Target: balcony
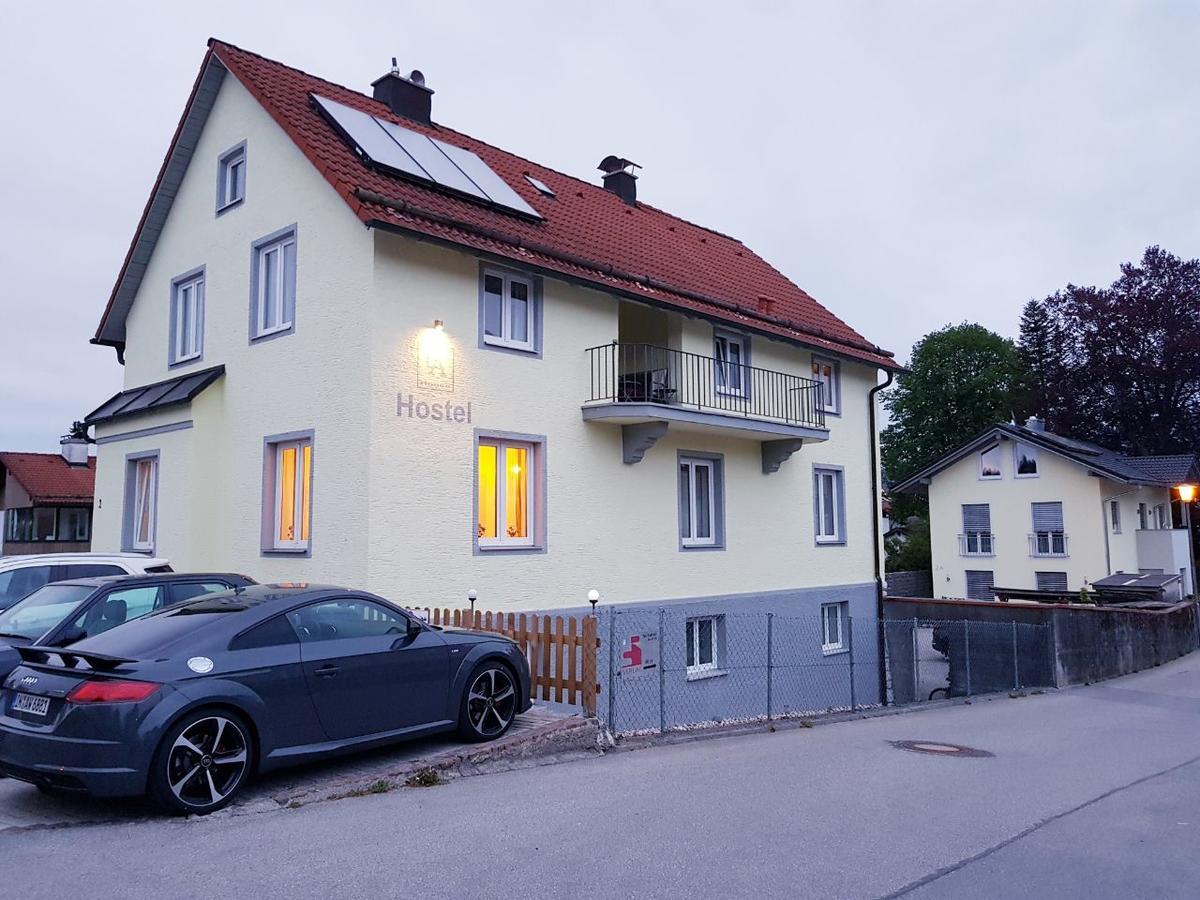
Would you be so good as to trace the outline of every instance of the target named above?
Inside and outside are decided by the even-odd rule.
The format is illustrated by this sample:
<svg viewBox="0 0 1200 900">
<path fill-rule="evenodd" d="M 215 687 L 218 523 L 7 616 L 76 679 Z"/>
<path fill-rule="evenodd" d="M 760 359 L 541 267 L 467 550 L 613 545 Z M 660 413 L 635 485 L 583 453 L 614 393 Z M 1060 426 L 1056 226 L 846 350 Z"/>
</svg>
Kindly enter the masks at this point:
<svg viewBox="0 0 1200 900">
<path fill-rule="evenodd" d="M 992 532 L 973 531 L 958 535 L 960 556 L 969 557 L 991 557 L 995 555 L 995 536 Z"/>
<path fill-rule="evenodd" d="M 615 342 L 587 349 L 591 391 L 582 408 L 583 420 L 622 425 L 624 462 L 636 464 L 668 428 L 744 437 L 762 442 L 763 472 L 773 472 L 806 441 L 823 441 L 829 438 L 819 400 L 819 383 L 799 376 L 726 361 L 652 344 Z"/>
<path fill-rule="evenodd" d="M 1028 535 L 1029 543 L 1029 553 L 1031 557 L 1068 557 L 1068 539 L 1065 533 L 1057 531 L 1041 531 Z"/>
</svg>

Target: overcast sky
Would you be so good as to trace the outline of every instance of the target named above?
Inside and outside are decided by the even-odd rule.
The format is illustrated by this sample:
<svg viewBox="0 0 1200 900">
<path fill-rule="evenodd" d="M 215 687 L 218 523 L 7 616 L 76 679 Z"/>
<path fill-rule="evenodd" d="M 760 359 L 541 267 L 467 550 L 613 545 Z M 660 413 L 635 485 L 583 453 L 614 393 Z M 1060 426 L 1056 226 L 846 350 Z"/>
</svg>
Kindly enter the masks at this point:
<svg viewBox="0 0 1200 900">
<path fill-rule="evenodd" d="M 211 35 L 366 92 L 395 54 L 402 69 L 421 68 L 433 90 L 434 119 L 568 173 L 598 182 L 597 162 L 611 152 L 642 164 L 639 198 L 744 241 L 867 337 L 905 357 L 916 338 L 947 323 L 971 320 L 1014 336 L 1022 302 L 1070 283 L 1107 283 L 1151 242 L 1188 257 L 1200 256 L 1200 3 L 704 3 L 467 3 L 353 2 L 60 3 L 6 2 L 0 14 L 0 178 L 0 449 L 53 450 L 62 431 L 123 386 L 113 350 L 88 345 Z"/>
</svg>

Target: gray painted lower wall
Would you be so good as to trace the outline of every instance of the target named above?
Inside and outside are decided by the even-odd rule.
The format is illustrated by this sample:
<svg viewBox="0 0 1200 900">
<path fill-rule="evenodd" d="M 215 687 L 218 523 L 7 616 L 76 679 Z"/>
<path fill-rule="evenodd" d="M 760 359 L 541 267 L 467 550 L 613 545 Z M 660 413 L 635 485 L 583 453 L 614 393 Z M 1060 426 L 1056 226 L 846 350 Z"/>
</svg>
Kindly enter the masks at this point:
<svg viewBox="0 0 1200 900">
<path fill-rule="evenodd" d="M 770 693 L 772 716 L 825 712 L 830 709 L 879 703 L 878 653 L 875 585 L 859 584 L 605 605 L 602 601 L 597 609 L 600 646 L 598 653 L 598 715 L 616 731 L 654 730 L 762 717 L 768 712 L 768 651 L 771 657 Z M 720 615 L 717 638 L 718 671 L 700 679 L 687 673 L 687 619 Z M 620 675 L 622 652 L 629 648 L 631 635 L 660 635 L 660 671 Z M 827 603 L 846 603 L 850 618 L 846 636 L 853 652 L 823 653 L 821 606 Z M 565 615 L 587 615 L 589 607 L 552 612 Z"/>
</svg>

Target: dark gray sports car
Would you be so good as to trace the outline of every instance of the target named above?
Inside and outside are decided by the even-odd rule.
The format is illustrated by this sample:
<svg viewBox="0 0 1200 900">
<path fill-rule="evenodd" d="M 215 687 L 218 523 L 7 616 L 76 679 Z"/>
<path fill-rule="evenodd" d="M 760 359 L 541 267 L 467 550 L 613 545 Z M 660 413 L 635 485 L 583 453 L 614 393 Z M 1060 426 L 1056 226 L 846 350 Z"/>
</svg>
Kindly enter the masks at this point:
<svg viewBox="0 0 1200 900">
<path fill-rule="evenodd" d="M 435 627 L 372 594 L 338 588 L 303 585 L 257 585 L 209 595 L 146 616 L 66 649 L 36 645 L 18 648 L 24 663 L 10 674 L 0 694 L 0 773 L 47 788 L 88 792 L 98 797 L 148 794 L 164 808 L 179 813 L 208 813 L 229 803 L 253 774 L 337 753 L 455 729 L 468 741 L 498 738 L 531 703 L 528 665 L 517 643 L 498 635 Z"/>
</svg>

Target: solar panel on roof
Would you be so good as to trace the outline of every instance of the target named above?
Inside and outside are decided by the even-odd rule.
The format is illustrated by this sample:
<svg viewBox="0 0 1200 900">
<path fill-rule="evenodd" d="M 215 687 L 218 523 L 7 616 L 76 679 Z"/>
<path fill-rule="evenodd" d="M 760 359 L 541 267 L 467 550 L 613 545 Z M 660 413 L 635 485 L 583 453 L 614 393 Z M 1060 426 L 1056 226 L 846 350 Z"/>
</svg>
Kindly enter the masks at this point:
<svg viewBox="0 0 1200 900">
<path fill-rule="evenodd" d="M 473 152 L 451 145 L 320 96 L 313 93 L 313 98 L 322 112 L 347 141 L 355 145 L 368 161 L 402 175 L 534 218 L 542 217 Z"/>
<path fill-rule="evenodd" d="M 432 138 L 430 140 L 440 149 L 490 198 L 492 202 L 540 219 L 539 214 L 527 203 L 477 155 L 469 151 Z"/>
<path fill-rule="evenodd" d="M 409 176 L 429 181 L 430 175 L 416 163 L 411 156 L 384 131 L 377 119 L 360 111 L 320 96 L 313 96 L 321 110 L 349 142 L 357 146 L 361 153 L 372 162 Z"/>
<path fill-rule="evenodd" d="M 377 120 L 382 129 L 405 150 L 421 167 L 428 175 L 428 179 L 441 186 L 465 193 L 479 200 L 488 201 L 490 198 L 438 149 L 428 137 L 390 122 Z"/>
</svg>

